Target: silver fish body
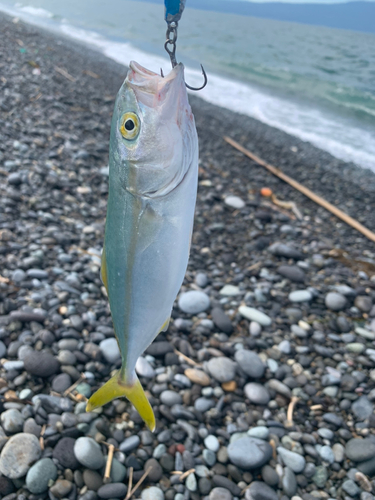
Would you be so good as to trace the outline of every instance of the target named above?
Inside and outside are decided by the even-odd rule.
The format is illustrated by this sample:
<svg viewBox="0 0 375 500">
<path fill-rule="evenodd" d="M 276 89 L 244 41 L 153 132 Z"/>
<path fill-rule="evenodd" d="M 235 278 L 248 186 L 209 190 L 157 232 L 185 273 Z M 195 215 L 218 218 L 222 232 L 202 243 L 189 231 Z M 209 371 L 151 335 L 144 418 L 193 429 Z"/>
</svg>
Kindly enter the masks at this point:
<svg viewBox="0 0 375 500">
<path fill-rule="evenodd" d="M 114 327 L 122 358 L 122 367 L 118 375 L 118 383 L 124 387 L 133 387 L 137 383 L 135 365 L 138 358 L 168 323 L 174 301 L 183 281 L 188 262 L 196 199 L 198 170 L 198 140 L 193 116 L 188 102 L 182 65 L 178 65 L 164 78 L 143 68 L 133 61 L 126 79 L 117 96 L 111 129 L 109 171 L 109 193 L 102 268 L 102 275 L 107 289 Z M 137 407 L 136 401 L 125 394 Z"/>
</svg>

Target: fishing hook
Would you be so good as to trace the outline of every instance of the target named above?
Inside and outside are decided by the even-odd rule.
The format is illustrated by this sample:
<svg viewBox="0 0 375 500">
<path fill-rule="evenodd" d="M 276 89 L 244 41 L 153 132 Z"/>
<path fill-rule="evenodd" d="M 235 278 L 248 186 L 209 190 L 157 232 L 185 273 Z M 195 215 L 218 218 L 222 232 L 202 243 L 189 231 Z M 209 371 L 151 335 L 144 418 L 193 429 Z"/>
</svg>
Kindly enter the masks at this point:
<svg viewBox="0 0 375 500">
<path fill-rule="evenodd" d="M 168 28 L 166 34 L 166 41 L 164 47 L 168 54 L 173 68 L 178 64 L 176 58 L 176 50 L 177 32 L 178 22 L 173 21 L 173 22 L 168 23 Z M 202 64 L 201 65 L 202 73 L 204 77 L 204 82 L 202 86 L 197 88 L 191 87 L 185 82 L 186 87 L 191 90 L 196 91 L 202 90 L 207 84 L 208 80 L 207 76 Z M 162 70 L 160 75 L 164 76 Z"/>
</svg>

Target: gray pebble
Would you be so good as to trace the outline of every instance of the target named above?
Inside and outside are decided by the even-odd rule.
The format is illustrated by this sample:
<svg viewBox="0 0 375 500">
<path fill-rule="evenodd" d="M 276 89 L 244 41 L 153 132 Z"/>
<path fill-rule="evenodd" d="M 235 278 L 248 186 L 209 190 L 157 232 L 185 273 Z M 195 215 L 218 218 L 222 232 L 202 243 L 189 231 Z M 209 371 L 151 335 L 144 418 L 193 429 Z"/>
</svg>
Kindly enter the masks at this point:
<svg viewBox="0 0 375 500">
<path fill-rule="evenodd" d="M 11 409 L 4 411 L 1 415 L 1 422 L 4 429 L 7 433 L 14 434 L 20 432 L 22 432 L 24 423 L 24 418 L 20 412 L 16 409 Z"/>
<path fill-rule="evenodd" d="M 12 479 L 16 479 L 24 476 L 27 472 L 32 464 L 40 458 L 41 454 L 40 442 L 34 434 L 19 433 L 10 438 L 2 449 L 0 459 L 0 472 L 5 476 Z"/>
<path fill-rule="evenodd" d="M 35 463 L 29 470 L 26 477 L 26 486 L 32 494 L 39 494 L 44 492 L 48 489 L 49 481 L 56 479 L 57 475 L 57 469 L 53 461 L 49 458 L 43 458 Z"/>
<path fill-rule="evenodd" d="M 228 382 L 234 379 L 236 370 L 236 365 L 233 361 L 228 358 L 224 357 L 220 357 L 216 358 L 213 358 L 208 361 L 207 366 L 208 370 L 213 378 L 222 383 Z"/>
<path fill-rule="evenodd" d="M 267 405 L 270 399 L 269 394 L 267 390 L 263 385 L 256 383 L 249 383 L 245 385 L 244 390 L 245 395 L 252 403 L 262 405 Z"/>
<path fill-rule="evenodd" d="M 120 451 L 126 454 L 127 453 L 132 450 L 138 447 L 140 443 L 140 439 L 138 435 L 134 435 L 129 437 L 122 442 L 119 447 Z"/>
<path fill-rule="evenodd" d="M 162 403 L 170 407 L 176 404 L 180 404 L 182 403 L 182 399 L 180 395 L 176 392 L 169 390 L 165 390 L 167 391 L 163 391 L 160 395 L 160 399 Z"/>
<path fill-rule="evenodd" d="M 282 481 L 283 489 L 287 496 L 291 497 L 296 493 L 297 489 L 297 483 L 295 475 L 292 469 L 288 467 L 285 467 L 284 471 L 284 475 L 282 479 Z"/>
<path fill-rule="evenodd" d="M 265 483 L 260 481 L 253 481 L 250 486 L 250 488 L 246 490 L 245 496 L 245 500 L 278 500 L 278 496 L 275 490 L 269 486 Z"/>
<path fill-rule="evenodd" d="M 255 379 L 260 378 L 264 375 L 265 367 L 264 363 L 261 360 L 257 354 L 251 351 L 244 349 L 242 349 L 235 352 L 235 359 L 238 364 L 245 373 L 250 377 Z"/>
<path fill-rule="evenodd" d="M 352 410 L 354 414 L 357 418 L 359 420 L 364 420 L 372 415 L 374 406 L 373 405 L 369 400 L 367 396 L 360 396 L 352 405 Z"/>
<path fill-rule="evenodd" d="M 260 467 L 268 462 L 272 455 L 272 448 L 269 443 L 257 438 L 249 437 L 243 437 L 231 443 L 227 448 L 229 459 L 233 464 L 245 470 L 249 470 Z"/>
<path fill-rule="evenodd" d="M 307 302 L 311 301 L 313 297 L 310 291 L 308 290 L 298 290 L 290 293 L 288 298 L 291 302 L 298 303 L 303 302 Z"/>
<path fill-rule="evenodd" d="M 100 350 L 104 357 L 108 362 L 112 364 L 119 360 L 121 356 L 120 353 L 117 341 L 115 338 L 109 338 L 102 340 L 99 345 Z"/>
<path fill-rule="evenodd" d="M 144 500 L 164 500 L 164 494 L 162 490 L 161 489 L 154 486 L 152 486 L 143 490 L 141 495 L 141 499 Z"/>
<path fill-rule="evenodd" d="M 245 318 L 251 321 L 254 321 L 264 327 L 270 326 L 272 324 L 272 320 L 269 316 L 262 312 L 257 309 L 251 307 L 245 306 L 240 306 L 238 312 Z"/>
<path fill-rule="evenodd" d="M 220 444 L 216 436 L 212 435 L 208 435 L 204 440 L 204 444 L 207 449 L 212 451 L 216 453 L 219 449 L 220 448 Z"/>
<path fill-rule="evenodd" d="M 305 461 L 304 457 L 294 452 L 282 447 L 278 447 L 277 450 L 278 453 L 281 457 L 285 465 L 295 472 L 298 473 L 302 472 L 305 467 Z"/>
<path fill-rule="evenodd" d="M 74 454 L 76 458 L 81 464 L 90 469 L 94 469 L 95 470 L 100 468 L 104 465 L 105 461 L 103 454 L 99 445 L 96 441 L 89 437 L 81 437 L 76 440 L 74 447 Z"/>
<path fill-rule="evenodd" d="M 210 305 L 210 300 L 207 294 L 201 291 L 189 291 L 180 295 L 178 302 L 179 308 L 184 312 L 190 314 L 197 314 L 204 311 L 208 309 Z"/>
<path fill-rule="evenodd" d="M 335 311 L 339 311 L 345 308 L 347 301 L 345 297 L 339 293 L 335 292 L 330 292 L 326 295 L 325 300 L 325 304 L 327 308 L 332 310 Z"/>
</svg>

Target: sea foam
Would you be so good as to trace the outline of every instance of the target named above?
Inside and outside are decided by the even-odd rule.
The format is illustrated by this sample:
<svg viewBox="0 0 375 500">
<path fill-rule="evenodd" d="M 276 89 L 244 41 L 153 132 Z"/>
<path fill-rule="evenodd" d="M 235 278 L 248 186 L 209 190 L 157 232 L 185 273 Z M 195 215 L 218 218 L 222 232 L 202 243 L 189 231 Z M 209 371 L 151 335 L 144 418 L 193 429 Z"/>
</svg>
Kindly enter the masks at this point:
<svg viewBox="0 0 375 500">
<path fill-rule="evenodd" d="M 375 137 L 373 133 L 355 126 L 343 118 L 338 119 L 334 116 L 303 104 L 279 97 L 248 84 L 210 73 L 208 86 L 198 93 L 199 97 L 211 103 L 254 118 L 266 124 L 282 130 L 291 135 L 308 142 L 342 160 L 352 162 L 358 165 L 375 171 Z M 166 74 L 170 69 L 170 63 L 167 58 L 146 52 L 127 42 L 113 41 L 96 32 L 75 27 L 66 20 L 55 20 L 53 14 L 45 9 L 17 4 L 13 9 L 0 4 L 0 10 L 21 18 L 32 24 L 38 25 L 82 42 L 102 52 L 108 57 L 121 64 L 128 65 L 130 60 L 135 60 L 144 66 L 157 72 L 162 68 Z M 185 71 L 186 79 L 191 86 L 200 86 L 202 82 L 202 75 L 200 71 L 186 66 Z"/>
</svg>

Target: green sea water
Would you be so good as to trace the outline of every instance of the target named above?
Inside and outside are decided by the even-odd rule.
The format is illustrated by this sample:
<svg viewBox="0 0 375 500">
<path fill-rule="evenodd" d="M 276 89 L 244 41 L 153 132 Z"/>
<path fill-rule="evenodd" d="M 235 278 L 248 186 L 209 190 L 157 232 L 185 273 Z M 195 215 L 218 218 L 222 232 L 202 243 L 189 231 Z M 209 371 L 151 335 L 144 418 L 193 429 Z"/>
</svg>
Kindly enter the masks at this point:
<svg viewBox="0 0 375 500">
<path fill-rule="evenodd" d="M 202 82 L 198 64 L 202 62 L 209 76 L 209 86 L 198 95 L 209 101 L 232 110 L 246 114 L 312 143 L 339 158 L 375 170 L 375 35 L 343 30 L 191 9 L 187 6 L 179 27 L 177 56 L 187 67 L 186 79 L 193 86 Z M 132 58 L 156 71 L 162 66 L 166 72 L 169 65 L 163 47 L 166 27 L 163 17 L 163 5 L 133 0 L 63 0 L 29 0 L 21 4 L 6 0 L 0 0 L 0 9 L 84 41 L 125 65 Z"/>
</svg>

